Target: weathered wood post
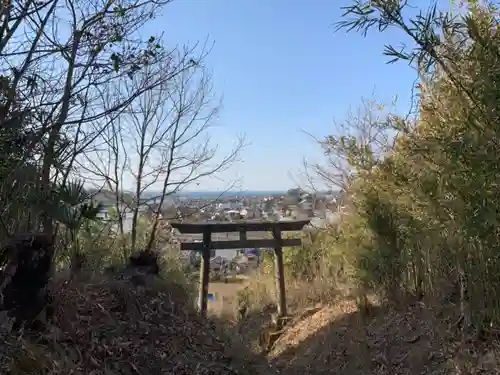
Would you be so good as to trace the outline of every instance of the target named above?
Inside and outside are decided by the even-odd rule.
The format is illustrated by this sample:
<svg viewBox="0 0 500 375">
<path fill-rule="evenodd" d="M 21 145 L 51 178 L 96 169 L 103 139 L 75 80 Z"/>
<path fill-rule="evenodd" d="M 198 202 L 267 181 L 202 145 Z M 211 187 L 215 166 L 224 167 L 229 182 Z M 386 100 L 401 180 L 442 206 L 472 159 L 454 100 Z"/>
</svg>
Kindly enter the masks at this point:
<svg viewBox="0 0 500 375">
<path fill-rule="evenodd" d="M 247 231 L 245 230 L 240 230 L 239 235 L 239 237 L 240 241 L 245 242 L 247 241 Z M 239 249 L 241 255 L 241 250 L 243 249 Z M 243 252 L 243 255 L 245 255 L 245 252 Z"/>
<path fill-rule="evenodd" d="M 247 234 L 246 230 L 241 230 L 239 233 L 239 237 L 240 241 L 247 241 Z M 239 249 L 240 251 L 242 250 L 240 249 Z"/>
<path fill-rule="evenodd" d="M 208 228 L 204 228 L 203 235 L 203 245 L 201 262 L 200 267 L 200 283 L 199 287 L 198 308 L 201 316 L 206 317 L 207 312 L 208 294 L 209 283 L 210 269 L 210 256 L 212 244 L 211 233 L 212 235 L 210 228 L 206 227 Z"/>
<path fill-rule="evenodd" d="M 298 231 L 308 224 L 310 220 L 293 220 L 295 221 L 272 222 L 248 221 L 225 223 L 187 223 L 171 222 L 172 227 L 178 229 L 181 234 L 203 234 L 203 242 L 181 242 L 181 250 L 188 251 L 202 251 L 202 260 L 200 266 L 200 283 L 198 305 L 199 311 L 202 316 L 206 316 L 207 313 L 211 250 L 216 249 L 268 248 L 274 248 L 275 257 L 275 274 L 278 297 L 277 304 L 280 324 L 287 316 L 283 258 L 283 248 L 291 246 L 301 246 L 302 242 L 300 238 L 282 238 L 282 231 Z M 239 232 L 240 236 L 239 240 L 212 241 L 212 233 L 230 233 Z M 247 239 L 247 234 L 249 232 L 272 232 L 274 239 Z"/>
<path fill-rule="evenodd" d="M 275 242 L 274 254 L 276 286 L 277 291 L 278 295 L 278 317 L 283 318 L 287 316 L 286 296 L 285 287 L 284 271 L 283 254 L 283 250 L 281 232 L 280 228 L 277 225 L 273 227 L 272 232 Z"/>
</svg>

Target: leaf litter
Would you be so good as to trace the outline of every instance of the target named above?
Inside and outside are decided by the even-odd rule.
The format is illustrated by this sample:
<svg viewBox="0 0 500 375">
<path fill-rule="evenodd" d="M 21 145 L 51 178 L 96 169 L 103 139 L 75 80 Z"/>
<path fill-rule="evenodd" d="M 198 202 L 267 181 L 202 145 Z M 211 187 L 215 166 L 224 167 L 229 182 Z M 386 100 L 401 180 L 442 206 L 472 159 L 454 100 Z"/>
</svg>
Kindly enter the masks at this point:
<svg viewBox="0 0 500 375">
<path fill-rule="evenodd" d="M 102 375 L 121 374 L 125 375 L 194 374 L 206 375 L 213 374 L 259 374 L 244 357 L 230 352 L 231 346 L 210 321 L 202 318 L 195 312 L 188 292 L 180 286 L 159 281 L 152 281 L 143 286 L 135 286 L 128 280 L 103 280 L 89 282 L 77 281 L 68 282 L 59 288 L 56 298 L 54 322 L 48 326 L 47 332 L 36 336 L 15 338 L 4 332 L 0 338 L 0 374 L 15 375 L 27 374 Z"/>
</svg>

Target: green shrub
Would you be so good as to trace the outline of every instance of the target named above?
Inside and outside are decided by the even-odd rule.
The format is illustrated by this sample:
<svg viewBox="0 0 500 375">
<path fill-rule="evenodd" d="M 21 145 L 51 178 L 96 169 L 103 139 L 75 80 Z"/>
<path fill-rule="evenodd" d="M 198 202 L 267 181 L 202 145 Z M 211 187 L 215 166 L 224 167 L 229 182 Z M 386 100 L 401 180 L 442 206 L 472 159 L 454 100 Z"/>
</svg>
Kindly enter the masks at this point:
<svg viewBox="0 0 500 375">
<path fill-rule="evenodd" d="M 354 136 L 328 137 L 322 146 L 328 155 L 339 155 L 343 161 L 348 161 L 353 178 L 349 186 L 349 213 L 336 230 L 327 231 L 308 242 L 300 249 L 286 250 L 285 264 L 289 278 L 306 280 L 318 277 L 339 278 L 339 272 L 364 287 L 369 287 L 389 299 L 397 300 L 404 294 L 441 302 L 459 292 L 460 307 L 466 306 L 475 324 L 500 324 L 500 151 L 500 90 L 496 82 L 500 81 L 500 33 L 494 32 L 499 15 L 496 9 L 473 6 L 471 12 L 454 20 L 454 27 L 446 29 L 447 37 L 443 40 L 441 30 L 429 30 L 434 25 L 445 24 L 446 18 L 415 25 L 422 30 L 421 38 L 442 38 L 429 59 L 434 59 L 436 69 L 432 73 L 422 74 L 418 117 L 412 125 L 402 118 L 389 117 L 385 125 L 380 123 L 376 129 L 392 129 L 398 132 L 392 153 L 377 157 L 376 144 L 362 143 L 363 138 Z M 397 15 L 383 1 L 372 4 L 387 23 Z"/>
<path fill-rule="evenodd" d="M 500 245 L 498 213 L 500 209 L 500 130 L 497 125 L 500 118 L 500 91 L 495 83 L 500 78 L 500 33 L 492 33 L 499 13 L 495 9 L 473 6 L 465 17 L 454 19 L 454 28 L 447 29 L 447 40 L 442 38 L 432 57 L 437 67 L 433 74 L 422 75 L 419 114 L 416 124 L 400 128 L 395 147 L 390 155 L 374 161 L 372 149 L 355 142 L 332 142 L 332 148 L 341 146 L 356 174 L 351 193 L 354 197 L 351 233 L 344 233 L 350 243 L 357 236 L 357 246 L 351 246 L 358 278 L 392 299 L 404 294 L 415 294 L 423 298 L 448 297 L 459 289 L 461 306 L 467 305 L 473 320 L 477 325 L 500 323 Z M 373 5 L 390 21 L 395 17 L 385 5 Z M 439 39 L 439 30 L 430 30 L 432 22 L 417 26 Z M 403 119 L 392 120 L 395 125 L 406 123 Z M 438 19 L 434 25 L 444 24 L 444 19 Z"/>
</svg>

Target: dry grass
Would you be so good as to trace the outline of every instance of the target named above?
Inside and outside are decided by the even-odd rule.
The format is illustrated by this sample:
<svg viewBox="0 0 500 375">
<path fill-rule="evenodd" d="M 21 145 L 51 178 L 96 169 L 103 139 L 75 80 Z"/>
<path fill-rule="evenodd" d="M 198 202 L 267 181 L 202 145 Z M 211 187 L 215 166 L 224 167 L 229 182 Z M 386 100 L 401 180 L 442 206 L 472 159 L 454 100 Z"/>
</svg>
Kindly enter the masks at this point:
<svg viewBox="0 0 500 375">
<path fill-rule="evenodd" d="M 263 332 L 267 329 L 276 312 L 276 292 L 275 279 L 270 274 L 260 273 L 254 273 L 247 279 L 245 283 L 237 287 L 212 283 L 210 289 L 224 291 L 223 309 L 217 309 L 213 303 L 212 313 L 225 321 L 225 328 L 230 337 L 255 355 L 260 355 L 265 351 L 261 341 Z M 288 311 L 290 315 L 294 315 L 301 311 L 304 306 L 323 304 L 337 298 L 340 292 L 325 281 L 318 281 L 314 283 L 304 283 L 292 282 L 288 280 L 286 286 Z M 242 320 L 237 309 L 243 304 L 247 306 L 246 315 Z"/>
<path fill-rule="evenodd" d="M 367 374 L 386 375 L 463 375 L 500 374 L 500 342 L 495 334 L 490 331 L 487 337 L 478 338 L 476 331 L 460 329 L 456 323 L 459 317 L 458 310 L 454 305 L 431 307 L 419 302 L 410 302 L 398 307 L 384 305 L 371 295 L 367 304 L 360 303 L 352 288 L 346 287 L 337 290 L 331 282 L 319 280 L 309 283 L 288 282 L 287 293 L 289 311 L 293 318 L 273 345 L 268 355 L 268 360 L 272 368 L 284 375 L 316 375 L 320 374 L 363 375 Z M 270 306 L 275 300 L 274 280 L 267 275 L 260 275 L 249 280 L 246 291 L 249 301 L 250 312 L 248 316 L 233 327 L 233 339 L 255 353 L 261 352 L 258 341 L 271 316 Z"/>
<path fill-rule="evenodd" d="M 325 278 L 318 278 L 309 282 L 295 281 L 289 279 L 285 277 L 287 304 L 289 312 L 293 314 L 304 308 L 320 304 L 327 304 L 338 299 L 341 296 L 348 296 L 352 295 L 356 292 L 352 286 L 335 283 L 331 279 Z M 262 311 L 265 307 L 276 303 L 277 300 L 275 279 L 273 275 L 269 274 L 254 274 L 245 285 L 246 298 L 249 308 L 249 312 L 257 312 Z"/>
<path fill-rule="evenodd" d="M 192 300 L 184 289 L 176 285 L 149 281 L 146 287 L 135 287 L 128 281 L 95 280 L 90 283 L 75 281 L 63 286 L 59 293 L 56 308 L 56 321 L 45 334 L 36 337 L 15 339 L 4 335 L 0 343 L 0 374 L 90 374 L 94 375 L 125 374 L 143 375 L 152 374 L 245 374 L 258 373 L 249 365 L 244 353 L 235 357 L 230 345 L 208 320 L 201 319 L 192 308 Z"/>
<path fill-rule="evenodd" d="M 243 290 L 248 283 L 248 280 L 240 277 L 238 278 L 229 278 L 227 283 L 220 281 L 214 282 L 210 282 L 209 287 L 209 293 L 215 294 L 215 300 L 209 302 L 209 313 L 218 317 L 228 316 L 230 317 L 234 316 L 234 312 L 236 308 L 237 295 L 239 291 Z"/>
<path fill-rule="evenodd" d="M 492 337 L 484 341 L 479 341 L 474 338 L 473 332 L 460 331 L 453 323 L 456 317 L 447 313 L 447 319 L 440 315 L 444 312 L 433 310 L 421 303 L 416 303 L 403 310 L 398 310 L 380 306 L 372 311 L 373 316 L 367 316 L 359 310 L 354 300 L 339 300 L 335 306 L 324 307 L 316 310 L 299 319 L 291 325 L 275 344 L 269 358 L 282 374 L 327 374 L 331 373 L 350 375 L 375 374 L 379 375 L 426 374 L 500 374 L 500 344 Z"/>
</svg>

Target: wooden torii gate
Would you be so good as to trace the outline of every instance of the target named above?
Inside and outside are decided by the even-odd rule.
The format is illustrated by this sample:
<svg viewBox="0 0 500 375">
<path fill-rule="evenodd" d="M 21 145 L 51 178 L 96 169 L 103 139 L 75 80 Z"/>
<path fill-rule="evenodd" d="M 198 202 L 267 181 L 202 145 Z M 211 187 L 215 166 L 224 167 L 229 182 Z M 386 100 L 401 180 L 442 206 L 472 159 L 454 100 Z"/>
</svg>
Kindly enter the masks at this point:
<svg viewBox="0 0 500 375">
<path fill-rule="evenodd" d="M 198 308 L 201 315 L 206 317 L 207 307 L 211 250 L 222 249 L 267 248 L 274 248 L 274 257 L 276 277 L 276 285 L 278 293 L 278 316 L 283 318 L 287 316 L 283 258 L 283 247 L 301 246 L 301 238 L 282 238 L 282 231 L 300 231 L 311 220 L 295 220 L 293 221 L 253 221 L 219 222 L 190 223 L 174 222 L 170 224 L 182 234 L 203 234 L 203 242 L 187 242 L 181 243 L 181 250 L 198 251 L 202 253 L 200 269 L 200 278 Z M 230 232 L 239 232 L 239 240 L 212 241 L 212 233 L 228 233 Z M 247 239 L 247 232 L 272 232 L 273 239 Z"/>
</svg>

